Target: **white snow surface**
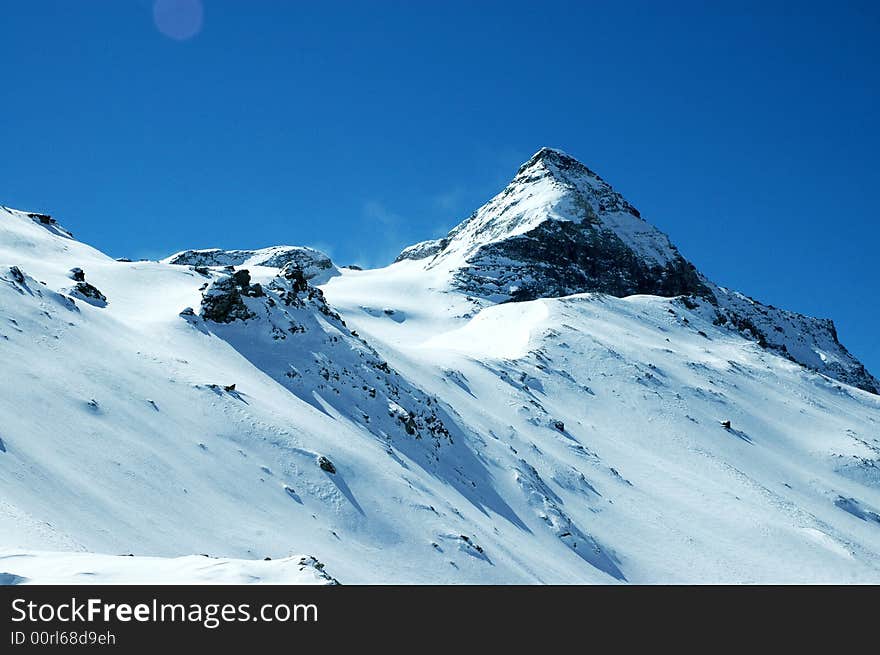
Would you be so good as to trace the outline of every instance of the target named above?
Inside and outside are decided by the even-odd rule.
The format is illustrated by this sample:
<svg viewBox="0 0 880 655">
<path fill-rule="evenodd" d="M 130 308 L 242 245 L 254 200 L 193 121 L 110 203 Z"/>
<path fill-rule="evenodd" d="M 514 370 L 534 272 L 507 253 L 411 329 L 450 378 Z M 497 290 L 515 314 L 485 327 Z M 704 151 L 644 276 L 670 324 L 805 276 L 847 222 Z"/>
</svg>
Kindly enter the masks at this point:
<svg viewBox="0 0 880 655">
<path fill-rule="evenodd" d="M 76 552 L 30 552 L 0 551 L 0 584 L 10 585 L 25 584 L 77 584 L 224 584 L 228 585 L 249 584 L 288 584 L 321 585 L 334 584 L 334 580 L 323 571 L 321 563 L 310 557 L 289 557 L 272 561 L 217 558 L 195 555 L 172 558 L 121 556 Z M 7 573 L 5 569 L 14 569 L 16 573 Z"/>
<path fill-rule="evenodd" d="M 331 577 L 346 583 L 880 583 L 880 397 L 817 374 L 664 297 L 636 296 L 621 299 L 595 294 L 495 305 L 450 291 L 445 273 L 411 260 L 369 271 L 341 269 L 322 286 L 333 315 L 322 312 L 319 299 L 284 309 L 270 287 L 278 271 L 270 266 L 250 267 L 252 279 L 267 288 L 267 298 L 246 298 L 253 319 L 218 325 L 197 316 L 203 286 L 225 274 L 158 262 L 118 262 L 21 211 L 0 209 L 0 483 L 0 573 L 7 582 L 120 582 L 322 582 L 315 570 L 299 571 L 300 552 L 318 557 Z M 108 298 L 105 308 L 69 299 L 73 267 Z M 444 423 L 448 437 L 428 431 L 434 420 Z M 320 456 L 333 463 L 335 474 L 318 466 Z M 303 329 L 276 339 L 293 322 Z"/>
<path fill-rule="evenodd" d="M 499 303 L 515 298 L 518 292 L 528 289 L 529 297 L 564 294 L 556 290 L 542 294 L 541 286 L 555 283 L 557 276 L 547 274 L 547 267 L 561 266 L 544 252 L 535 261 L 523 260 L 522 242 L 507 251 L 493 252 L 493 246 L 507 242 L 508 247 L 524 234 L 537 241 L 536 228 L 555 223 L 573 223 L 594 225 L 609 243 L 619 242 L 648 270 L 669 265 L 690 266 L 665 234 L 641 218 L 640 213 L 596 173 L 562 151 L 544 147 L 524 164 L 504 189 L 441 239 L 420 242 L 403 250 L 396 261 L 418 260 L 428 280 L 438 287 L 452 287 Z M 700 273 L 695 274 L 705 293 L 701 294 L 691 287 L 706 317 L 746 334 L 787 357 L 814 370 L 869 391 L 880 392 L 880 384 L 838 340 L 832 320 L 815 318 L 760 303 L 745 295 L 717 285 Z M 569 280 L 564 286 L 566 294 L 601 288 Z M 579 265 L 585 278 L 593 277 L 586 267 Z M 627 275 L 625 261 L 616 275 Z M 563 252 L 572 245 L 564 242 L 558 246 Z"/>
<path fill-rule="evenodd" d="M 577 162 L 564 152 L 550 148 L 543 148 L 523 165 L 506 188 L 450 232 L 446 248 L 429 262 L 429 266 L 454 271 L 464 266 L 483 246 L 529 232 L 546 221 L 580 221 L 588 214 L 598 222 L 602 229 L 613 233 L 639 257 L 652 264 L 664 265 L 678 257 L 677 251 L 663 232 L 640 218 L 625 199 L 596 174 L 582 165 L 567 167 L 567 162 Z M 409 247 L 402 255 L 409 256 L 432 252 L 438 241 L 429 241 Z"/>
</svg>

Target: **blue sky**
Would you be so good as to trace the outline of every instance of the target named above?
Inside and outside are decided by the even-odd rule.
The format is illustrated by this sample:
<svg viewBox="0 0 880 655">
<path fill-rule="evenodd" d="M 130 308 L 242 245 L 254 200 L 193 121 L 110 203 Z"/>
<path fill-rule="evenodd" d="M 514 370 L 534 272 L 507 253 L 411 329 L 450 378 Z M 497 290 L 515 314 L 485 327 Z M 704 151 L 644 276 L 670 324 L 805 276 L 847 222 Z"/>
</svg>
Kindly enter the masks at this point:
<svg viewBox="0 0 880 655">
<path fill-rule="evenodd" d="M 615 186 L 714 280 L 776 305 L 836 320 L 842 341 L 880 375 L 877 193 L 880 188 L 880 7 L 877 3 L 667 2 L 335 2 L 176 0 L 190 7 L 176 18 L 150 0 L 22 0 L 3 3 L 0 48 L 0 204 L 53 213 L 82 239 L 115 256 L 158 257 L 186 247 L 257 247 L 280 243 L 316 245 L 342 264 L 382 265 L 406 244 L 442 234 L 501 189 L 520 164 L 542 145 L 559 147 L 578 157 Z"/>
</svg>

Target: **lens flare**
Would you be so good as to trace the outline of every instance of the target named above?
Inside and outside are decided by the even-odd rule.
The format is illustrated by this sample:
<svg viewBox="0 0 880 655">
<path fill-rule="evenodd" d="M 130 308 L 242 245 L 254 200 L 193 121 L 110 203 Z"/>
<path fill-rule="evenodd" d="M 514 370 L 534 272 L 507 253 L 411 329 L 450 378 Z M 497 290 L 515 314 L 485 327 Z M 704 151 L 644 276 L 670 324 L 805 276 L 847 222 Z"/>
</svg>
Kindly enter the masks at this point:
<svg viewBox="0 0 880 655">
<path fill-rule="evenodd" d="M 155 0 L 153 7 L 153 17 L 157 28 L 163 35 L 176 40 L 182 41 L 192 38 L 198 34 L 202 28 L 204 11 L 201 0 Z"/>
</svg>

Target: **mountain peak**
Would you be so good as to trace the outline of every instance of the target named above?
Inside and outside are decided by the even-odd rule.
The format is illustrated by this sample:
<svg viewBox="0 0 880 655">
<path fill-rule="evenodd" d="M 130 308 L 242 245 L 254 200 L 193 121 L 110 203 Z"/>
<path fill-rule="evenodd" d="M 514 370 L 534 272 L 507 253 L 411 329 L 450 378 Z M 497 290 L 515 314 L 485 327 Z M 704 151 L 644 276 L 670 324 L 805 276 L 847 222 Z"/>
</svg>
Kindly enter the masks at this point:
<svg viewBox="0 0 880 655">
<path fill-rule="evenodd" d="M 576 163 L 581 163 L 573 157 L 564 151 L 560 149 L 547 146 L 543 146 L 531 157 L 529 161 L 536 160 L 547 160 L 551 161 L 558 160 L 570 160 Z"/>
<path fill-rule="evenodd" d="M 521 165 L 514 179 L 515 183 L 518 179 L 535 177 L 536 172 L 540 178 L 540 172 L 545 172 L 565 183 L 576 184 L 576 178 L 585 177 L 601 182 L 601 178 L 593 171 L 579 160 L 560 149 L 544 146 L 537 151 L 531 158 Z"/>
<path fill-rule="evenodd" d="M 427 259 L 430 267 L 450 266 L 459 280 L 469 277 L 468 271 L 478 276 L 483 293 L 466 285 L 474 294 L 498 300 L 556 296 L 585 291 L 597 291 L 619 295 L 650 293 L 660 295 L 707 294 L 692 268 L 663 233 L 642 219 L 639 212 L 605 181 L 575 158 L 556 148 L 542 147 L 520 167 L 511 182 L 496 196 L 455 228 L 443 239 L 409 248 L 401 254 L 401 259 Z"/>
<path fill-rule="evenodd" d="M 523 168 L 528 166 L 536 162 L 546 162 L 554 164 L 562 164 L 574 166 L 580 166 L 586 168 L 580 161 L 566 152 L 560 149 L 546 146 L 543 146 L 528 160 L 523 164 Z"/>
<path fill-rule="evenodd" d="M 641 218 L 640 213 L 617 191 L 575 158 L 556 148 L 543 147 L 519 168 L 514 178 L 502 191 L 441 239 L 419 243 L 404 250 L 397 260 L 422 260 L 424 268 L 445 277 L 450 288 L 490 302 L 524 301 L 593 292 L 619 297 L 646 295 L 665 297 L 685 296 L 682 305 L 757 342 L 761 346 L 812 369 L 871 392 L 880 390 L 879 382 L 838 342 L 833 326 L 825 322 L 761 304 L 715 285 L 686 260 L 663 232 Z"/>
</svg>

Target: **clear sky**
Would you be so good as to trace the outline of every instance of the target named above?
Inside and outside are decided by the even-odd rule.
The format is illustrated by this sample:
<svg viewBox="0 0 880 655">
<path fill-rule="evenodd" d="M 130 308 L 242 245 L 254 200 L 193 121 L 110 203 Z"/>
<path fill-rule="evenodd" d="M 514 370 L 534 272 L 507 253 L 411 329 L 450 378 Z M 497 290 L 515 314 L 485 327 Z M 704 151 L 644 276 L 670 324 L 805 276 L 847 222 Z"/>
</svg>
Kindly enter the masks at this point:
<svg viewBox="0 0 880 655">
<path fill-rule="evenodd" d="M 327 250 L 339 264 L 384 265 L 406 244 L 442 234 L 501 189 L 522 162 L 543 144 L 567 150 L 607 179 L 712 279 L 772 304 L 835 320 L 842 340 L 876 374 L 880 374 L 880 284 L 878 204 L 880 168 L 880 3 L 874 2 L 505 2 L 314 2 L 254 0 L 7 0 L 0 11 L 0 204 L 53 213 L 81 239 L 115 256 L 156 258 L 187 247 L 258 247 L 281 243 L 313 245 Z"/>
</svg>

